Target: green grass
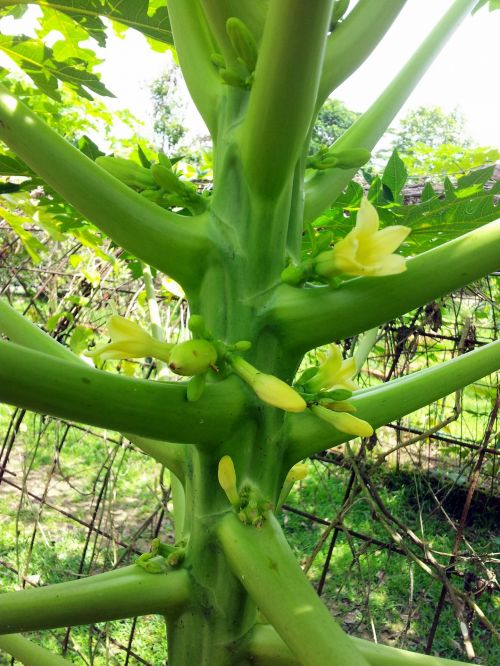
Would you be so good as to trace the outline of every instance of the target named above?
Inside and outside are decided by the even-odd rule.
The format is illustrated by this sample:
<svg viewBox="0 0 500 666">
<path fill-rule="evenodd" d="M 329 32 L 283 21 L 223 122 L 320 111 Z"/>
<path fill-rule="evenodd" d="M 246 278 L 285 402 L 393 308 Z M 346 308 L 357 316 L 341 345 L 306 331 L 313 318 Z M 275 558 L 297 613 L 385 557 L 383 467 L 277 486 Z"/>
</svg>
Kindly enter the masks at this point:
<svg viewBox="0 0 500 666">
<path fill-rule="evenodd" d="M 111 466 L 109 480 L 95 524 L 127 543 L 161 500 L 160 467 L 137 451 L 116 441 L 116 435 L 89 434 L 73 427 L 65 434 L 65 424 L 28 414 L 17 437 L 9 466 L 17 475 L 9 478 L 21 485 L 25 474 L 29 491 L 42 495 L 58 444 L 66 437 L 49 490 L 48 501 L 88 522 L 92 517 L 94 502 L 107 469 Z M 341 532 L 334 551 L 322 597 L 346 631 L 365 638 L 422 652 L 442 586 L 405 557 L 354 538 L 350 541 Z M 5 484 L 0 489 L 0 558 L 42 585 L 67 580 L 78 574 L 87 529 L 47 506 L 39 516 L 39 505 Z M 447 481 L 387 468 L 375 474 L 376 487 L 389 510 L 438 551 L 450 552 L 453 546 L 453 530 L 436 508 L 427 486 L 428 481 L 439 496 L 445 495 Z M 294 490 L 286 503 L 328 520 L 333 518 L 340 508 L 349 471 L 315 461 L 310 463 L 310 475 Z M 125 655 L 110 639 L 127 646 L 133 621 L 128 620 L 97 625 L 104 637 L 83 627 L 71 629 L 67 658 L 77 664 L 125 664 Z M 147 617 L 138 619 L 131 650 L 156 666 L 164 663 L 166 656 L 165 627 L 161 618 Z M 302 564 L 313 550 L 325 527 L 286 511 L 280 516 L 293 549 Z M 493 511 L 475 507 L 473 526 L 467 527 L 466 536 L 481 557 L 498 550 Z M 459 628 L 449 603 L 445 605 L 432 650 L 438 655 L 464 660 Z M 89 543 L 82 573 L 94 573 L 113 566 L 121 558 L 123 548 L 94 533 Z M 344 522 L 352 529 L 390 543 L 390 538 L 363 495 L 357 497 Z M 475 619 L 473 641 L 479 663 L 492 666 L 500 662 L 500 648 Z M 58 653 L 66 630 L 32 633 L 33 640 Z M 313 585 L 318 583 L 329 545 L 328 538 L 308 571 Z M 499 605 L 487 592 L 477 601 L 492 623 L 499 619 Z M 456 522 L 463 502 L 463 491 L 457 491 L 449 497 L 446 508 Z M 8 569 L 0 567 L 1 591 L 14 590 L 20 581 Z M 172 538 L 168 506 L 160 535 L 165 539 Z M 153 535 L 150 524 L 136 544 L 144 551 Z M 28 549 L 36 519 L 40 521 L 33 551 L 28 559 Z M 5 432 L 11 409 L 4 408 L 0 414 L 0 427 Z M 413 585 L 412 616 L 408 618 L 411 580 Z M 484 578 L 484 572 L 478 564 L 468 568 Z M 0 656 L 0 665 L 11 663 L 9 658 Z M 121 564 L 132 562 L 134 555 L 127 555 Z M 462 463 L 472 454 L 462 452 Z M 454 579 L 460 589 L 464 579 Z M 438 556 L 443 565 L 448 558 Z M 140 663 L 132 657 L 129 664 Z"/>
</svg>

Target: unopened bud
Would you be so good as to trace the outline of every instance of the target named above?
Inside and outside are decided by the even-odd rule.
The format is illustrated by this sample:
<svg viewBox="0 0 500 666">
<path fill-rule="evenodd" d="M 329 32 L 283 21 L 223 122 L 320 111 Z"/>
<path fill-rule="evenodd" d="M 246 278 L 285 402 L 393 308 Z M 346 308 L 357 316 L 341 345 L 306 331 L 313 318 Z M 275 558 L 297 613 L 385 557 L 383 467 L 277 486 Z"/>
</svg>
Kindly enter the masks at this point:
<svg viewBox="0 0 500 666">
<path fill-rule="evenodd" d="M 229 455 L 225 455 L 220 459 L 218 467 L 218 477 L 219 483 L 232 505 L 235 506 L 239 505 L 240 499 L 237 489 L 236 482 L 236 474 L 233 462 Z"/>
<path fill-rule="evenodd" d="M 337 159 L 336 168 L 346 169 L 355 168 L 359 168 L 369 161 L 371 154 L 369 150 L 362 148 L 357 148 L 336 152 L 332 151 L 331 155 Z"/>
<path fill-rule="evenodd" d="M 188 322 L 188 328 L 192 333 L 201 337 L 205 335 L 206 331 L 204 321 L 202 315 L 192 314 Z"/>
<path fill-rule="evenodd" d="M 233 369 L 254 391 L 261 400 L 273 406 L 288 412 L 301 412 L 306 409 L 307 404 L 299 393 L 286 383 L 273 375 L 266 374 L 259 371 L 249 363 L 240 357 L 235 356 L 231 358 L 231 362 Z"/>
<path fill-rule="evenodd" d="M 281 273 L 281 280 L 285 283 L 291 285 L 297 285 L 304 281 L 307 277 L 308 272 L 305 266 L 293 264 L 289 264 Z"/>
<path fill-rule="evenodd" d="M 308 476 L 308 468 L 306 464 L 300 463 L 293 466 L 289 471 L 286 477 L 286 481 L 293 483 L 297 481 L 302 480 Z"/>
<path fill-rule="evenodd" d="M 321 406 L 317 405 L 312 405 L 311 410 L 314 414 L 340 431 L 349 434 L 362 437 L 368 437 L 372 435 L 374 431 L 372 427 L 369 423 L 350 414 L 343 412 L 332 411 Z"/>
<path fill-rule="evenodd" d="M 244 352 L 247 351 L 251 348 L 252 344 L 250 341 L 246 340 L 242 340 L 237 342 L 233 346 L 236 351 Z"/>
</svg>

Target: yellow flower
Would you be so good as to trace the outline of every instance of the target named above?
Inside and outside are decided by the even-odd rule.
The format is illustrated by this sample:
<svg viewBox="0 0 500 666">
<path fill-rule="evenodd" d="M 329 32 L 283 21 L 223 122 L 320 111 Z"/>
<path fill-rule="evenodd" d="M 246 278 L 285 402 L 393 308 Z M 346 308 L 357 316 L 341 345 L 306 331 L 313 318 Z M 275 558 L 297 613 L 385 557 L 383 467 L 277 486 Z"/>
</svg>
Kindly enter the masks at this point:
<svg viewBox="0 0 500 666">
<path fill-rule="evenodd" d="M 85 352 L 88 357 L 100 357 L 105 360 L 110 359 L 126 359 L 131 358 L 154 357 L 162 360 L 168 362 L 170 354 L 173 344 L 158 341 L 140 326 L 132 321 L 120 316 L 115 315 L 110 318 L 108 325 L 108 332 L 111 342 L 96 346 L 93 350 Z"/>
<path fill-rule="evenodd" d="M 331 344 L 329 351 L 324 361 L 319 367 L 318 372 L 306 383 L 306 390 L 309 392 L 317 392 L 324 389 L 329 390 L 344 389 L 352 392 L 358 388 L 353 379 L 357 371 L 356 363 L 354 358 L 343 360 L 340 349 L 336 344 Z"/>
<path fill-rule="evenodd" d="M 311 410 L 314 414 L 340 431 L 349 434 L 362 437 L 368 437 L 372 435 L 374 431 L 371 425 L 367 422 L 348 413 L 333 411 L 319 405 L 312 405 Z"/>
<path fill-rule="evenodd" d="M 258 370 L 245 360 L 238 356 L 234 356 L 231 360 L 233 369 L 254 391 L 261 400 L 273 406 L 285 410 L 283 411 L 299 413 L 305 410 L 307 405 L 301 395 L 293 388 L 275 376 L 263 373 Z"/>
<path fill-rule="evenodd" d="M 330 277 L 341 274 L 357 276 L 386 276 L 400 273 L 406 271 L 406 259 L 400 255 L 393 254 L 410 233 L 411 228 L 400 225 L 395 225 L 379 230 L 379 220 L 376 208 L 363 196 L 354 229 L 350 232 L 330 250 L 320 253 L 317 257 L 315 263 L 315 271 L 319 276 Z"/>
</svg>

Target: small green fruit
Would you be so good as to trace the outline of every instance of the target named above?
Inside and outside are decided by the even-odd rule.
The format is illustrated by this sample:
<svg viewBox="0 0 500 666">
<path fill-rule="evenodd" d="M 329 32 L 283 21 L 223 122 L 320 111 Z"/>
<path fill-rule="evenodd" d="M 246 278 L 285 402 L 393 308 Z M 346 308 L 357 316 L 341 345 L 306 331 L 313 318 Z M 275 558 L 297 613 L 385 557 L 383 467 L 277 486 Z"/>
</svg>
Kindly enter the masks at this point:
<svg viewBox="0 0 500 666">
<path fill-rule="evenodd" d="M 214 346 L 209 342 L 205 340 L 191 340 L 175 345 L 170 354 L 169 363 L 169 367 L 174 373 L 184 376 L 190 376 L 199 375 L 207 372 L 210 367 L 214 365 L 217 359 L 217 352 Z"/>
</svg>

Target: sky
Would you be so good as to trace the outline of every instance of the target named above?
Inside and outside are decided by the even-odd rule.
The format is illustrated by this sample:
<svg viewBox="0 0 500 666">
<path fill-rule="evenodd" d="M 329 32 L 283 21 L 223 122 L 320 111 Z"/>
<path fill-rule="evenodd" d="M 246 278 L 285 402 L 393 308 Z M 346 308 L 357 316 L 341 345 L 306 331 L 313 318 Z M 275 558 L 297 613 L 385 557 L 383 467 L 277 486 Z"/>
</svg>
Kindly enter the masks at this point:
<svg viewBox="0 0 500 666">
<path fill-rule="evenodd" d="M 465 117 L 468 131 L 479 145 L 489 145 L 500 149 L 500 91 L 498 76 L 500 61 L 500 12 L 489 13 L 486 8 L 467 18 L 452 37 L 413 93 L 399 115 L 419 106 L 440 106 L 447 112 L 459 107 Z M 440 17 L 452 5 L 452 0 L 408 0 L 405 7 L 391 29 L 366 63 L 336 91 L 334 96 L 356 111 L 363 111 L 372 103 Z M 104 82 L 118 97 L 109 104 L 114 108 L 128 108 L 145 123 L 145 133 L 150 135 L 152 122 L 149 110 L 148 85 L 165 70 L 169 55 L 152 52 L 145 39 L 133 31 L 127 31 L 125 40 L 111 35 L 105 63 L 100 68 Z M 199 130 L 201 123 L 193 111 L 188 120 Z"/>
</svg>

